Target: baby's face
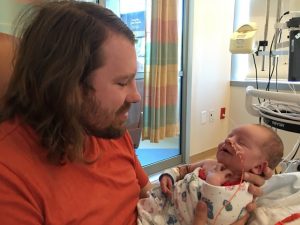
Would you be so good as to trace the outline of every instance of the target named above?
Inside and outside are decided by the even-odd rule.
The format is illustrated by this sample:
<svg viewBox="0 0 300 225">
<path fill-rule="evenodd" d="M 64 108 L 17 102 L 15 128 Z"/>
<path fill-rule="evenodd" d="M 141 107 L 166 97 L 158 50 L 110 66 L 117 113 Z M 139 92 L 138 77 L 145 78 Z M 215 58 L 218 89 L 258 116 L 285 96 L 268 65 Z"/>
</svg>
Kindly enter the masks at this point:
<svg viewBox="0 0 300 225">
<path fill-rule="evenodd" d="M 233 130 L 224 141 L 219 144 L 217 154 L 216 156 L 218 161 L 219 162 L 224 164 L 226 168 L 227 168 L 234 172 L 239 172 L 243 171 L 251 171 L 251 169 L 265 161 L 265 157 L 261 150 L 261 147 L 268 137 L 265 131 L 258 126 L 250 125 L 244 125 Z"/>
</svg>

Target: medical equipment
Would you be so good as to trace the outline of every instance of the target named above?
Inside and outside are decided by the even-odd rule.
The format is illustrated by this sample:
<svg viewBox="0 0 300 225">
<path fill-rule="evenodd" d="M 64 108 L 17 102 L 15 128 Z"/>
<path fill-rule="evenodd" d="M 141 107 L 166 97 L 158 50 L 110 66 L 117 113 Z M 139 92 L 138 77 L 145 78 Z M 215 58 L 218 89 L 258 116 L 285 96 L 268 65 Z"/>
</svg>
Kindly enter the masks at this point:
<svg viewBox="0 0 300 225">
<path fill-rule="evenodd" d="M 254 89 L 251 85 L 246 90 L 246 109 L 250 114 L 258 117 L 262 117 L 265 123 L 273 127 L 284 130 L 293 132 L 300 133 L 300 95 L 287 93 L 267 91 L 260 90 Z M 258 104 L 252 104 L 252 97 L 262 98 L 265 100 Z"/>
<path fill-rule="evenodd" d="M 281 12 L 282 8 L 282 0 L 277 0 L 277 10 L 274 27 L 275 31 L 272 39 L 268 39 L 268 35 L 270 11 L 271 0 L 267 0 L 266 20 L 263 39 L 255 41 L 254 39 L 257 31 L 257 27 L 255 23 L 251 22 L 240 27 L 233 33 L 230 39 L 230 51 L 234 54 L 248 54 L 255 53 L 252 57 L 256 68 L 255 56 L 261 56 L 261 70 L 263 74 L 272 77 L 274 70 L 277 78 L 278 64 L 279 68 L 280 74 L 288 74 L 288 81 L 300 81 L 300 64 L 298 63 L 300 60 L 300 11 L 287 11 L 283 13 Z M 269 74 L 265 74 L 265 57 L 269 56 L 268 65 Z M 284 64 L 277 63 L 279 58 L 285 61 Z M 284 55 L 288 56 L 288 64 L 286 62 L 287 57 L 280 57 Z M 267 45 L 270 45 L 269 49 L 267 51 Z M 283 30 L 288 30 L 288 34 Z M 258 46 L 254 49 L 256 44 Z M 256 19 L 254 16 L 252 19 Z"/>
<path fill-rule="evenodd" d="M 295 28 L 291 30 L 290 29 L 289 37 L 290 41 L 289 48 L 289 63 L 288 80 L 291 81 L 300 81 L 300 63 L 299 65 L 300 57 L 300 17 L 295 17 L 291 19 L 286 23 L 288 28 Z"/>
<path fill-rule="evenodd" d="M 286 172 L 284 173 L 291 172 L 300 172 L 300 160 L 298 159 L 296 160 L 286 160 L 282 161 L 280 165 L 281 165 L 282 170 Z"/>
<path fill-rule="evenodd" d="M 230 39 L 230 52 L 234 54 L 247 54 L 252 53 L 254 52 L 256 47 L 255 44 L 255 39 L 254 39 L 257 29 L 256 23 L 250 22 L 239 27 L 236 32 L 233 33 Z"/>
<path fill-rule="evenodd" d="M 275 25 L 275 29 L 276 29 L 269 52 L 260 51 L 260 44 L 258 47 L 257 55 L 270 55 L 276 57 L 282 55 L 289 55 L 288 72 L 288 81 L 300 81 L 300 64 L 298 63 L 300 60 L 300 21 L 299 12 L 291 11 L 287 11 L 279 18 L 277 18 L 277 22 Z M 288 29 L 289 33 L 288 37 L 289 41 L 282 42 L 280 43 L 282 32 L 284 29 Z M 292 18 L 287 21 L 282 23 L 281 21 L 284 15 L 288 15 Z M 288 48 L 288 51 L 280 50 L 282 48 Z M 262 43 L 261 41 L 258 43 Z"/>
</svg>

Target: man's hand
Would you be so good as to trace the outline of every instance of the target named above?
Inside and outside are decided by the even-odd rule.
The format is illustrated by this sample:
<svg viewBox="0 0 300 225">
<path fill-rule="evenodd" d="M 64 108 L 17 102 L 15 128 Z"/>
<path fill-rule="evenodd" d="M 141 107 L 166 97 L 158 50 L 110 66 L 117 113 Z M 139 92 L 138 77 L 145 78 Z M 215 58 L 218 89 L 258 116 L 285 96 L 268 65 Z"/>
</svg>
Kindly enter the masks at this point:
<svg viewBox="0 0 300 225">
<path fill-rule="evenodd" d="M 194 218 L 193 225 L 206 225 L 207 223 L 207 207 L 205 202 L 201 201 L 199 201 L 197 205 L 195 210 L 195 214 Z"/>
<path fill-rule="evenodd" d="M 270 178 L 272 176 L 273 172 L 269 167 L 266 167 L 263 172 L 263 176 L 256 175 L 252 173 L 245 173 L 244 178 L 246 181 L 250 182 L 249 189 L 248 187 L 248 192 L 252 194 L 253 196 L 253 201 L 247 205 L 247 211 L 250 212 L 254 211 L 256 208 L 255 198 L 256 198 L 262 195 L 263 193 L 260 187 L 264 184 L 266 180 Z M 245 223 L 240 223 L 243 224 Z"/>
<path fill-rule="evenodd" d="M 248 191 L 252 194 L 253 194 L 254 198 L 257 197 L 261 196 L 263 194 L 261 189 L 260 186 L 262 186 L 265 182 L 267 180 L 272 176 L 273 172 L 269 167 L 266 167 L 263 172 L 263 176 L 256 175 L 252 173 L 248 173 L 246 172 L 244 176 L 244 179 L 250 183 Z"/>
<path fill-rule="evenodd" d="M 141 189 L 140 194 L 140 198 L 145 198 L 149 197 L 148 194 L 148 190 L 149 192 L 152 188 L 152 184 L 148 181 L 148 183 Z"/>
</svg>

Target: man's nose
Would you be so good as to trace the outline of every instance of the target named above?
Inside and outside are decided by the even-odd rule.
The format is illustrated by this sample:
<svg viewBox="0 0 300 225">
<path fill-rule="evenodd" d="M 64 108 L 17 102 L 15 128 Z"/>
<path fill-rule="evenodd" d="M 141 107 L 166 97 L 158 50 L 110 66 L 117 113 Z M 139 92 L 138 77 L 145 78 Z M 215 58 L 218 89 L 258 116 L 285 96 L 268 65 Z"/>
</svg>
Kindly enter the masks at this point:
<svg viewBox="0 0 300 225">
<path fill-rule="evenodd" d="M 136 84 L 134 84 L 132 88 L 130 90 L 127 96 L 127 102 L 134 103 L 139 102 L 141 100 L 141 96 L 137 88 Z"/>
<path fill-rule="evenodd" d="M 139 92 L 137 91 L 133 94 L 132 99 L 132 103 L 136 103 L 140 101 L 141 101 L 141 96 Z"/>
</svg>

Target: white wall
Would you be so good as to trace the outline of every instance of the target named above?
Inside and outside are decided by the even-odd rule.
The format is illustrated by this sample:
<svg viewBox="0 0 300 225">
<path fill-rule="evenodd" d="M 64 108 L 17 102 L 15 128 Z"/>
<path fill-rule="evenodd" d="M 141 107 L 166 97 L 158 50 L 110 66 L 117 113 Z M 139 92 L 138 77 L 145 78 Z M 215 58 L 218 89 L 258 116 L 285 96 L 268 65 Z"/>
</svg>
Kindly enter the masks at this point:
<svg viewBox="0 0 300 225">
<path fill-rule="evenodd" d="M 193 11 L 191 14 L 189 31 L 191 31 L 192 36 L 189 40 L 188 59 L 188 67 L 187 76 L 191 76 L 188 85 L 188 91 L 190 95 L 190 105 L 188 109 L 190 120 L 188 125 L 189 129 L 189 136 L 187 140 L 191 156 L 215 147 L 227 135 L 228 127 L 228 119 L 219 120 L 220 107 L 226 107 L 227 112 L 229 108 L 230 88 L 229 84 L 230 76 L 231 55 L 229 51 L 229 42 L 233 27 L 234 0 L 228 0 L 224 1 L 218 0 L 190 0 L 191 7 Z M 201 124 L 201 112 L 204 110 L 208 111 L 212 109 L 215 110 L 216 117 L 214 123 Z"/>
</svg>

